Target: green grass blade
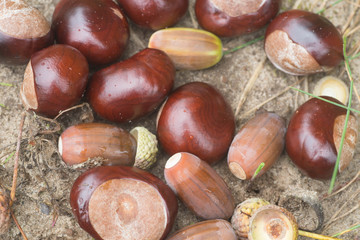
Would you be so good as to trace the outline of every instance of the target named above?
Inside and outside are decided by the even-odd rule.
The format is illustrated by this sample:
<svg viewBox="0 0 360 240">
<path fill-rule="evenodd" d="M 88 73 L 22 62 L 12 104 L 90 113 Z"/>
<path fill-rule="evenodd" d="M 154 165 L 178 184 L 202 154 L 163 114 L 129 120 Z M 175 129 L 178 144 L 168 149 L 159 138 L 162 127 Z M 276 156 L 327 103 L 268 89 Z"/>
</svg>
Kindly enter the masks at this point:
<svg viewBox="0 0 360 240">
<path fill-rule="evenodd" d="M 264 36 L 260 36 L 260 37 L 254 39 L 239 46 L 229 50 L 225 51 L 224 51 L 223 55 L 227 55 L 228 54 L 236 51 L 246 47 L 260 41 L 264 39 Z"/>
<path fill-rule="evenodd" d="M 262 163 L 260 163 L 254 174 L 251 179 L 252 180 L 254 180 L 261 170 L 264 168 L 265 164 L 263 161 Z"/>
</svg>

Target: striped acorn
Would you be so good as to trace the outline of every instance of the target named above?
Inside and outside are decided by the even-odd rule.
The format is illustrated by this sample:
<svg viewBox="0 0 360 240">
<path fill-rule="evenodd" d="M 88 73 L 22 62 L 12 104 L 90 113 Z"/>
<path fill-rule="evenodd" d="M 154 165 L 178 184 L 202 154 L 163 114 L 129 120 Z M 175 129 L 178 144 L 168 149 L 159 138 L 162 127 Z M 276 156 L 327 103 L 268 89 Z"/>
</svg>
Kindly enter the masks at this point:
<svg viewBox="0 0 360 240">
<path fill-rule="evenodd" d="M 222 42 L 216 35 L 204 30 L 189 28 L 169 28 L 167 29 L 159 30 L 152 35 L 149 41 L 148 47 L 162 50 L 168 54 L 177 69 L 198 70 L 208 68 L 218 63 L 221 59 L 223 55 L 222 48 Z"/>
</svg>

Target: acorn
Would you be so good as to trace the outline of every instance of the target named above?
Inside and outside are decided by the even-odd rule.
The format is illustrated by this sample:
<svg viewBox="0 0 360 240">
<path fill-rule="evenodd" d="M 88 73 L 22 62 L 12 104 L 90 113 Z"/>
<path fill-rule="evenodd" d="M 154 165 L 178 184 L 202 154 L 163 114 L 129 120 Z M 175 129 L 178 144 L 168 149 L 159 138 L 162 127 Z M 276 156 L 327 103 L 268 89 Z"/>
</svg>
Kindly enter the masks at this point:
<svg viewBox="0 0 360 240">
<path fill-rule="evenodd" d="M 185 204 L 188 208 L 198 216 L 204 219 L 215 219 L 219 218 L 226 219 L 230 218 L 235 207 L 234 200 L 230 190 L 224 181 L 209 164 L 192 154 L 184 152 L 179 152 L 170 157 L 166 163 L 164 171 L 165 178 L 167 183 Z"/>
<path fill-rule="evenodd" d="M 240 239 L 244 239 L 243 238 L 247 239 L 250 225 L 250 218 L 260 207 L 271 204 L 267 201 L 259 198 L 250 198 L 237 205 L 234 211 L 233 215 L 231 219 L 231 224 L 237 235 Z"/>
<path fill-rule="evenodd" d="M 258 176 L 260 176 L 266 172 L 275 162 L 283 151 L 285 142 L 285 138 L 286 128 L 284 119 L 274 113 L 268 112 L 260 113 L 246 123 L 235 136 L 230 146 L 227 160 L 230 171 L 238 178 L 243 180 L 252 178 L 260 164 L 264 163 L 265 165 L 259 173 Z"/>
<path fill-rule="evenodd" d="M 222 42 L 216 35 L 204 30 L 189 28 L 166 28 L 168 29 L 159 30 L 152 34 L 149 41 L 148 47 L 159 49 L 167 53 L 177 69 L 198 70 L 211 67 L 216 64 L 221 60 L 223 55 Z"/>
<path fill-rule="evenodd" d="M 265 205 L 257 210 L 250 219 L 250 230 L 248 234 L 249 240 L 274 240 L 272 239 L 281 240 L 296 240 L 298 236 L 298 227 L 295 219 L 293 215 L 285 209 L 274 205 Z"/>
<path fill-rule="evenodd" d="M 218 240 L 237 240 L 236 235 L 229 222 L 222 219 L 213 219 L 215 220 L 210 220 L 199 222 L 183 228 L 172 234 L 167 240 L 201 240 L 205 239 Z"/>
</svg>

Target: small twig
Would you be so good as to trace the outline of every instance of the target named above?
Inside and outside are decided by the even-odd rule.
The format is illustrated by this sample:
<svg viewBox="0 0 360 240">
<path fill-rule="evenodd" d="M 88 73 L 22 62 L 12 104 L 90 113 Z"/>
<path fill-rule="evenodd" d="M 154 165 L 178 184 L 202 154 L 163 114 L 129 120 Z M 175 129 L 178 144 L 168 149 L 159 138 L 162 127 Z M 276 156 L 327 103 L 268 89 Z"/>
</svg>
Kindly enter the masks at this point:
<svg viewBox="0 0 360 240">
<path fill-rule="evenodd" d="M 26 116 L 26 112 L 23 112 L 21 115 L 21 121 L 20 123 L 18 136 L 16 150 L 14 164 L 13 180 L 12 185 L 10 197 L 10 207 L 12 206 L 15 199 L 16 187 L 17 178 L 18 172 L 19 156 L 21 141 L 22 131 Z"/>
<path fill-rule="evenodd" d="M 76 109 L 81 108 L 85 106 L 90 110 L 91 110 L 91 109 L 88 103 L 85 102 L 85 103 L 80 104 L 72 107 L 65 110 L 61 111 L 60 112 L 53 120 L 56 120 L 65 113 Z"/>
<path fill-rule="evenodd" d="M 37 115 L 36 117 L 42 120 L 50 122 L 54 124 L 55 124 L 55 128 L 51 130 L 45 130 L 39 131 L 39 134 L 43 134 L 44 135 L 48 134 L 52 134 L 61 130 L 61 127 L 59 123 L 55 120 L 48 118 Z"/>
<path fill-rule="evenodd" d="M 264 105 L 278 97 L 288 91 L 294 86 L 302 82 L 305 78 L 302 78 L 293 84 L 287 87 L 281 91 L 276 94 L 272 97 L 269 98 L 263 102 L 259 104 L 242 115 L 241 114 L 240 118 L 244 118 L 246 117 L 263 106 Z"/>
<path fill-rule="evenodd" d="M 335 218 L 330 222 L 326 223 L 329 225 L 332 224 L 332 223 L 337 221 L 338 220 L 343 218 L 349 215 L 358 209 L 360 209 L 358 208 L 360 207 L 358 203 L 357 205 L 348 211 L 341 215 Z"/>
<path fill-rule="evenodd" d="M 24 240 L 28 240 L 28 238 L 27 238 L 25 233 L 22 229 L 16 218 L 14 213 L 13 212 L 11 208 L 10 207 L 10 212 L 13 219 L 23 238 Z"/>
<path fill-rule="evenodd" d="M 353 19 L 358 8 L 359 7 L 355 6 L 346 23 L 344 24 L 342 28 L 342 32 L 345 32 L 349 26 L 352 20 Z M 360 2 L 360 0 L 358 0 L 357 3 L 358 5 Z"/>
<path fill-rule="evenodd" d="M 235 115 L 236 117 L 239 113 L 242 106 L 245 101 L 248 94 L 251 90 L 254 85 L 254 84 L 261 72 L 264 66 L 265 62 L 267 58 L 266 56 L 263 56 L 260 62 L 257 66 L 253 74 L 247 83 L 238 103 L 235 113 Z"/>
</svg>

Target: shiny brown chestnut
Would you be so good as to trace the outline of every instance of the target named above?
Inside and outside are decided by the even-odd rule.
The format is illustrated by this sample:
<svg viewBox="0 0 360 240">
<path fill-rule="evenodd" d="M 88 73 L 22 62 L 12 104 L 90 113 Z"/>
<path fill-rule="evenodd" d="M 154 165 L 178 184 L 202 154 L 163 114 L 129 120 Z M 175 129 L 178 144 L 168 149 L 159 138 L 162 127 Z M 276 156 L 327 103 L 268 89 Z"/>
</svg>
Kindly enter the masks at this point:
<svg viewBox="0 0 360 240">
<path fill-rule="evenodd" d="M 221 37 L 231 37 L 253 32 L 263 27 L 273 19 L 277 14 L 280 8 L 281 0 L 249 0 L 235 1 L 213 0 L 196 0 L 195 10 L 196 16 L 200 25 L 205 29 Z"/>
<path fill-rule="evenodd" d="M 155 49 L 144 49 L 130 58 L 124 61 L 116 63 L 95 73 L 92 77 L 87 92 L 88 99 L 95 112 L 102 117 L 111 121 L 122 122 L 133 120 L 146 115 L 154 111 L 161 103 L 169 93 L 173 87 L 175 75 L 175 69 L 169 57 L 162 51 Z"/>
<path fill-rule="evenodd" d="M 235 127 L 234 115 L 230 106 L 223 97 L 219 91 L 207 83 L 193 82 L 184 85 L 176 89 L 168 98 L 162 107 L 158 114 L 157 127 L 158 138 L 164 149 L 170 155 L 180 152 L 188 152 L 211 164 L 221 160 L 226 154 L 233 138 Z"/>
<path fill-rule="evenodd" d="M 91 169 L 80 175 L 74 183 L 70 193 L 70 203 L 74 214 L 78 221 L 79 225 L 93 237 L 97 240 L 153 240 L 164 239 L 171 229 L 176 216 L 178 207 L 176 197 L 170 188 L 158 178 L 150 173 L 133 167 L 119 166 L 102 166 Z"/>
<path fill-rule="evenodd" d="M 162 29 L 176 24 L 186 12 L 188 8 L 188 0 L 145 0 L 116 0 L 119 4 L 124 10 L 126 14 L 133 22 L 142 27 L 154 30 Z"/>
<path fill-rule="evenodd" d="M 54 40 L 53 34 L 51 30 L 50 25 L 40 11 L 28 5 L 23 0 L 3 0 L 0 6 L 0 63 L 9 64 L 26 64 L 29 60 L 32 54 L 40 50 L 53 44 Z"/>
<path fill-rule="evenodd" d="M 85 123 L 69 127 L 60 136 L 58 144 L 59 148 L 59 152 L 64 162 L 70 165 L 80 164 L 86 162 L 89 158 L 101 157 L 104 161 L 104 165 L 126 165 L 131 166 L 134 164 L 137 145 L 135 138 L 128 132 L 118 127 L 112 125 L 100 123 Z"/>
<path fill-rule="evenodd" d="M 52 23 L 52 27 L 54 31 L 57 42 L 73 46 L 83 53 L 90 65 L 102 65 L 111 63 L 118 59 L 122 54 L 127 44 L 129 37 L 129 29 L 127 21 L 119 6 L 111 0 L 61 0 L 56 6 L 53 16 Z"/>
<path fill-rule="evenodd" d="M 216 240 L 237 240 L 237 237 L 229 222 L 222 219 L 217 219 L 211 220 L 204 221 L 190 225 L 179 230 L 170 236 L 167 240 L 203 240 L 207 239 Z"/>
<path fill-rule="evenodd" d="M 230 147 L 227 160 L 230 171 L 237 177 L 243 180 L 252 178 L 258 167 L 261 163 L 265 163 L 265 165 L 259 173 L 258 176 L 260 176 L 266 172 L 275 162 L 278 159 L 284 148 L 286 128 L 284 119 L 274 113 L 266 112 L 258 114 L 244 125 L 236 135 L 233 140 Z"/>
<path fill-rule="evenodd" d="M 186 204 L 188 208 L 198 216 L 204 219 L 215 219 L 220 218 L 225 219 L 229 219 L 231 216 L 235 207 L 235 203 L 230 190 L 224 181 L 209 164 L 192 154 L 184 152 L 179 152 L 170 157 L 166 163 L 164 172 L 165 178 L 167 183 L 184 203 Z"/>
<path fill-rule="evenodd" d="M 51 46 L 40 51 L 32 55 L 31 59 L 26 68 L 24 76 L 24 80 L 20 91 L 21 99 L 26 110 L 32 110 L 37 113 L 52 117 L 56 116 L 60 111 L 68 108 L 77 103 L 80 99 L 85 89 L 88 79 L 89 68 L 85 57 L 76 49 L 70 46 L 60 44 Z"/>
<path fill-rule="evenodd" d="M 345 121 L 346 113 L 346 109 L 337 106 L 315 98 L 312 98 L 299 107 L 291 118 L 286 135 L 286 151 L 296 166 L 303 172 L 312 178 L 319 179 L 329 179 L 332 175 L 337 157 Z M 353 157 L 358 134 L 358 124 L 355 116 L 351 114 L 349 118 L 348 124 L 340 161 L 339 172 L 342 172 L 349 164 Z M 324 98 L 332 101 L 341 104 L 339 101 L 333 98 L 324 96 Z"/>
<path fill-rule="evenodd" d="M 278 15 L 269 25 L 266 32 L 265 41 L 265 51 L 270 61 L 279 69 L 289 74 L 296 75 L 305 75 L 319 72 L 328 71 L 339 64 L 343 59 L 343 43 L 341 35 L 335 26 L 327 19 L 317 14 L 301 10 L 290 10 Z"/>
</svg>

